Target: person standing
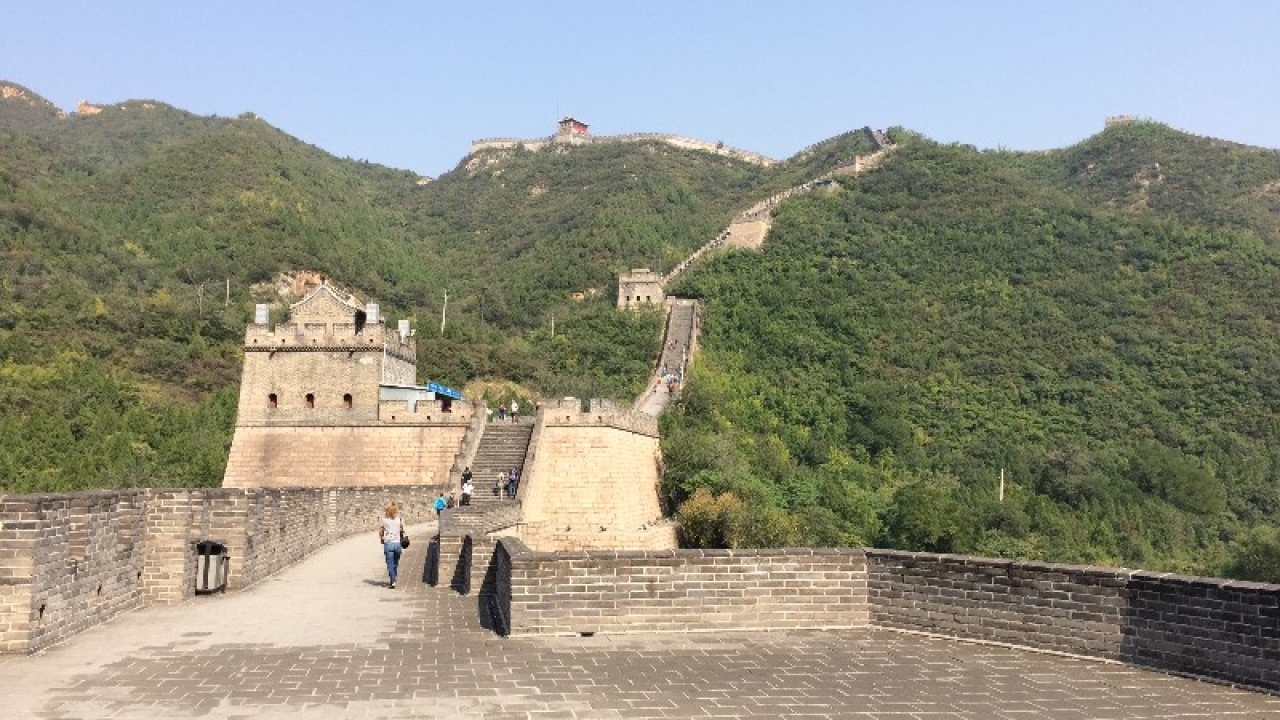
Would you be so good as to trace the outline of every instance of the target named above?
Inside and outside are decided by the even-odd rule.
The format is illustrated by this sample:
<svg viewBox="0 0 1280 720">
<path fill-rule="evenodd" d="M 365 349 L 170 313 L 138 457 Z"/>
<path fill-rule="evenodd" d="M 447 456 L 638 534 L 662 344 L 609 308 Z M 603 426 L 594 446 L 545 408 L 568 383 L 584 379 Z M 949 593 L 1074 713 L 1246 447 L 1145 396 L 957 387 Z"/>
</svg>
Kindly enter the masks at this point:
<svg viewBox="0 0 1280 720">
<path fill-rule="evenodd" d="M 440 492 L 432 505 L 437 515 L 437 522 L 439 523 L 441 516 L 447 505 L 443 492 Z"/>
<path fill-rule="evenodd" d="M 462 484 L 464 487 L 472 481 L 473 474 L 469 466 L 464 469 L 464 471 L 462 474 Z"/>
<path fill-rule="evenodd" d="M 379 538 L 383 546 L 385 560 L 389 577 L 389 588 L 394 589 L 396 585 L 398 566 L 403 550 L 401 543 L 401 536 L 404 530 L 403 520 L 399 516 L 398 503 L 392 502 L 385 507 L 385 514 L 379 529 Z"/>
<path fill-rule="evenodd" d="M 469 506 L 474 487 L 469 477 L 464 480 L 462 488 L 462 492 L 460 504 L 463 506 Z"/>
<path fill-rule="evenodd" d="M 513 423 L 518 422 L 518 418 L 519 406 L 517 400 L 513 399 L 510 408 L 510 416 Z"/>
</svg>

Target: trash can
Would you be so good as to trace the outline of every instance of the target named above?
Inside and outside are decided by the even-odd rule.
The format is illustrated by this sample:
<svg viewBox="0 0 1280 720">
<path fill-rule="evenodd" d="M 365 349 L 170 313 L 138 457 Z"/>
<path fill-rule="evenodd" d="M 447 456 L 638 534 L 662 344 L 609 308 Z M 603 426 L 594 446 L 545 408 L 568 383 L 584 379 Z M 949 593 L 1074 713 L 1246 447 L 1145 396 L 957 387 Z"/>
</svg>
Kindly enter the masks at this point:
<svg viewBox="0 0 1280 720">
<path fill-rule="evenodd" d="M 195 594 L 200 595 L 212 594 L 225 591 L 229 568 L 229 556 L 225 542 L 205 540 L 196 543 L 196 579 Z"/>
</svg>

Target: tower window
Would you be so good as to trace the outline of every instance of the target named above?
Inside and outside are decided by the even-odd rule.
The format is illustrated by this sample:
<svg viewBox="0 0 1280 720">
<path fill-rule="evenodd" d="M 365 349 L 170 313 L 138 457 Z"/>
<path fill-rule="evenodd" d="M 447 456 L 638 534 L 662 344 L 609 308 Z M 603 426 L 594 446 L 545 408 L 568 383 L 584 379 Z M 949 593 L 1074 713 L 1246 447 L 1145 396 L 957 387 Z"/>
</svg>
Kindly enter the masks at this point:
<svg viewBox="0 0 1280 720">
<path fill-rule="evenodd" d="M 278 397 L 276 393 L 270 393 L 268 396 L 268 409 L 272 410 L 277 409 L 278 405 Z"/>
<path fill-rule="evenodd" d="M 353 399 L 352 395 L 348 393 L 343 395 L 343 409 L 351 409 L 353 405 Z"/>
<path fill-rule="evenodd" d="M 307 393 L 305 397 L 305 405 L 307 409 L 314 409 L 315 405 L 315 396 L 311 393 Z"/>
</svg>

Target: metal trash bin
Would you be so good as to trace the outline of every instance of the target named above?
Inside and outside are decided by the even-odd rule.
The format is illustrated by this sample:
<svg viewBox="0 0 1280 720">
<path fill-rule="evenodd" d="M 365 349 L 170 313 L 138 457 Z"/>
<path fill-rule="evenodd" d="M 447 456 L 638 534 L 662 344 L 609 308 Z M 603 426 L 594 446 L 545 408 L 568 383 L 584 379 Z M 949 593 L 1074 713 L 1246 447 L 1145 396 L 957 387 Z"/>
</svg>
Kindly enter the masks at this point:
<svg viewBox="0 0 1280 720">
<path fill-rule="evenodd" d="M 225 591 L 229 572 L 229 556 L 225 542 L 205 540 L 196 543 L 196 575 L 195 594 L 200 595 L 212 594 Z"/>
</svg>

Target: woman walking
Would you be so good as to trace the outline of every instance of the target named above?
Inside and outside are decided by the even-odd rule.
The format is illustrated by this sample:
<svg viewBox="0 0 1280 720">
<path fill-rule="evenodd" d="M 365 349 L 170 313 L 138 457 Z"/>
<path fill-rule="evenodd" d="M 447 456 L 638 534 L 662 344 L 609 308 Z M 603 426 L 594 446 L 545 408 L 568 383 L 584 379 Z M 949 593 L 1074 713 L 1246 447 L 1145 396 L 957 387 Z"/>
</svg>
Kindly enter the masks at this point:
<svg viewBox="0 0 1280 720">
<path fill-rule="evenodd" d="M 385 516 L 382 520 L 379 532 L 379 538 L 382 543 L 389 577 L 389 588 L 395 589 L 398 570 L 398 565 L 403 549 L 401 543 L 401 537 L 404 530 L 403 520 L 399 516 L 398 503 L 392 502 L 385 507 Z"/>
</svg>

